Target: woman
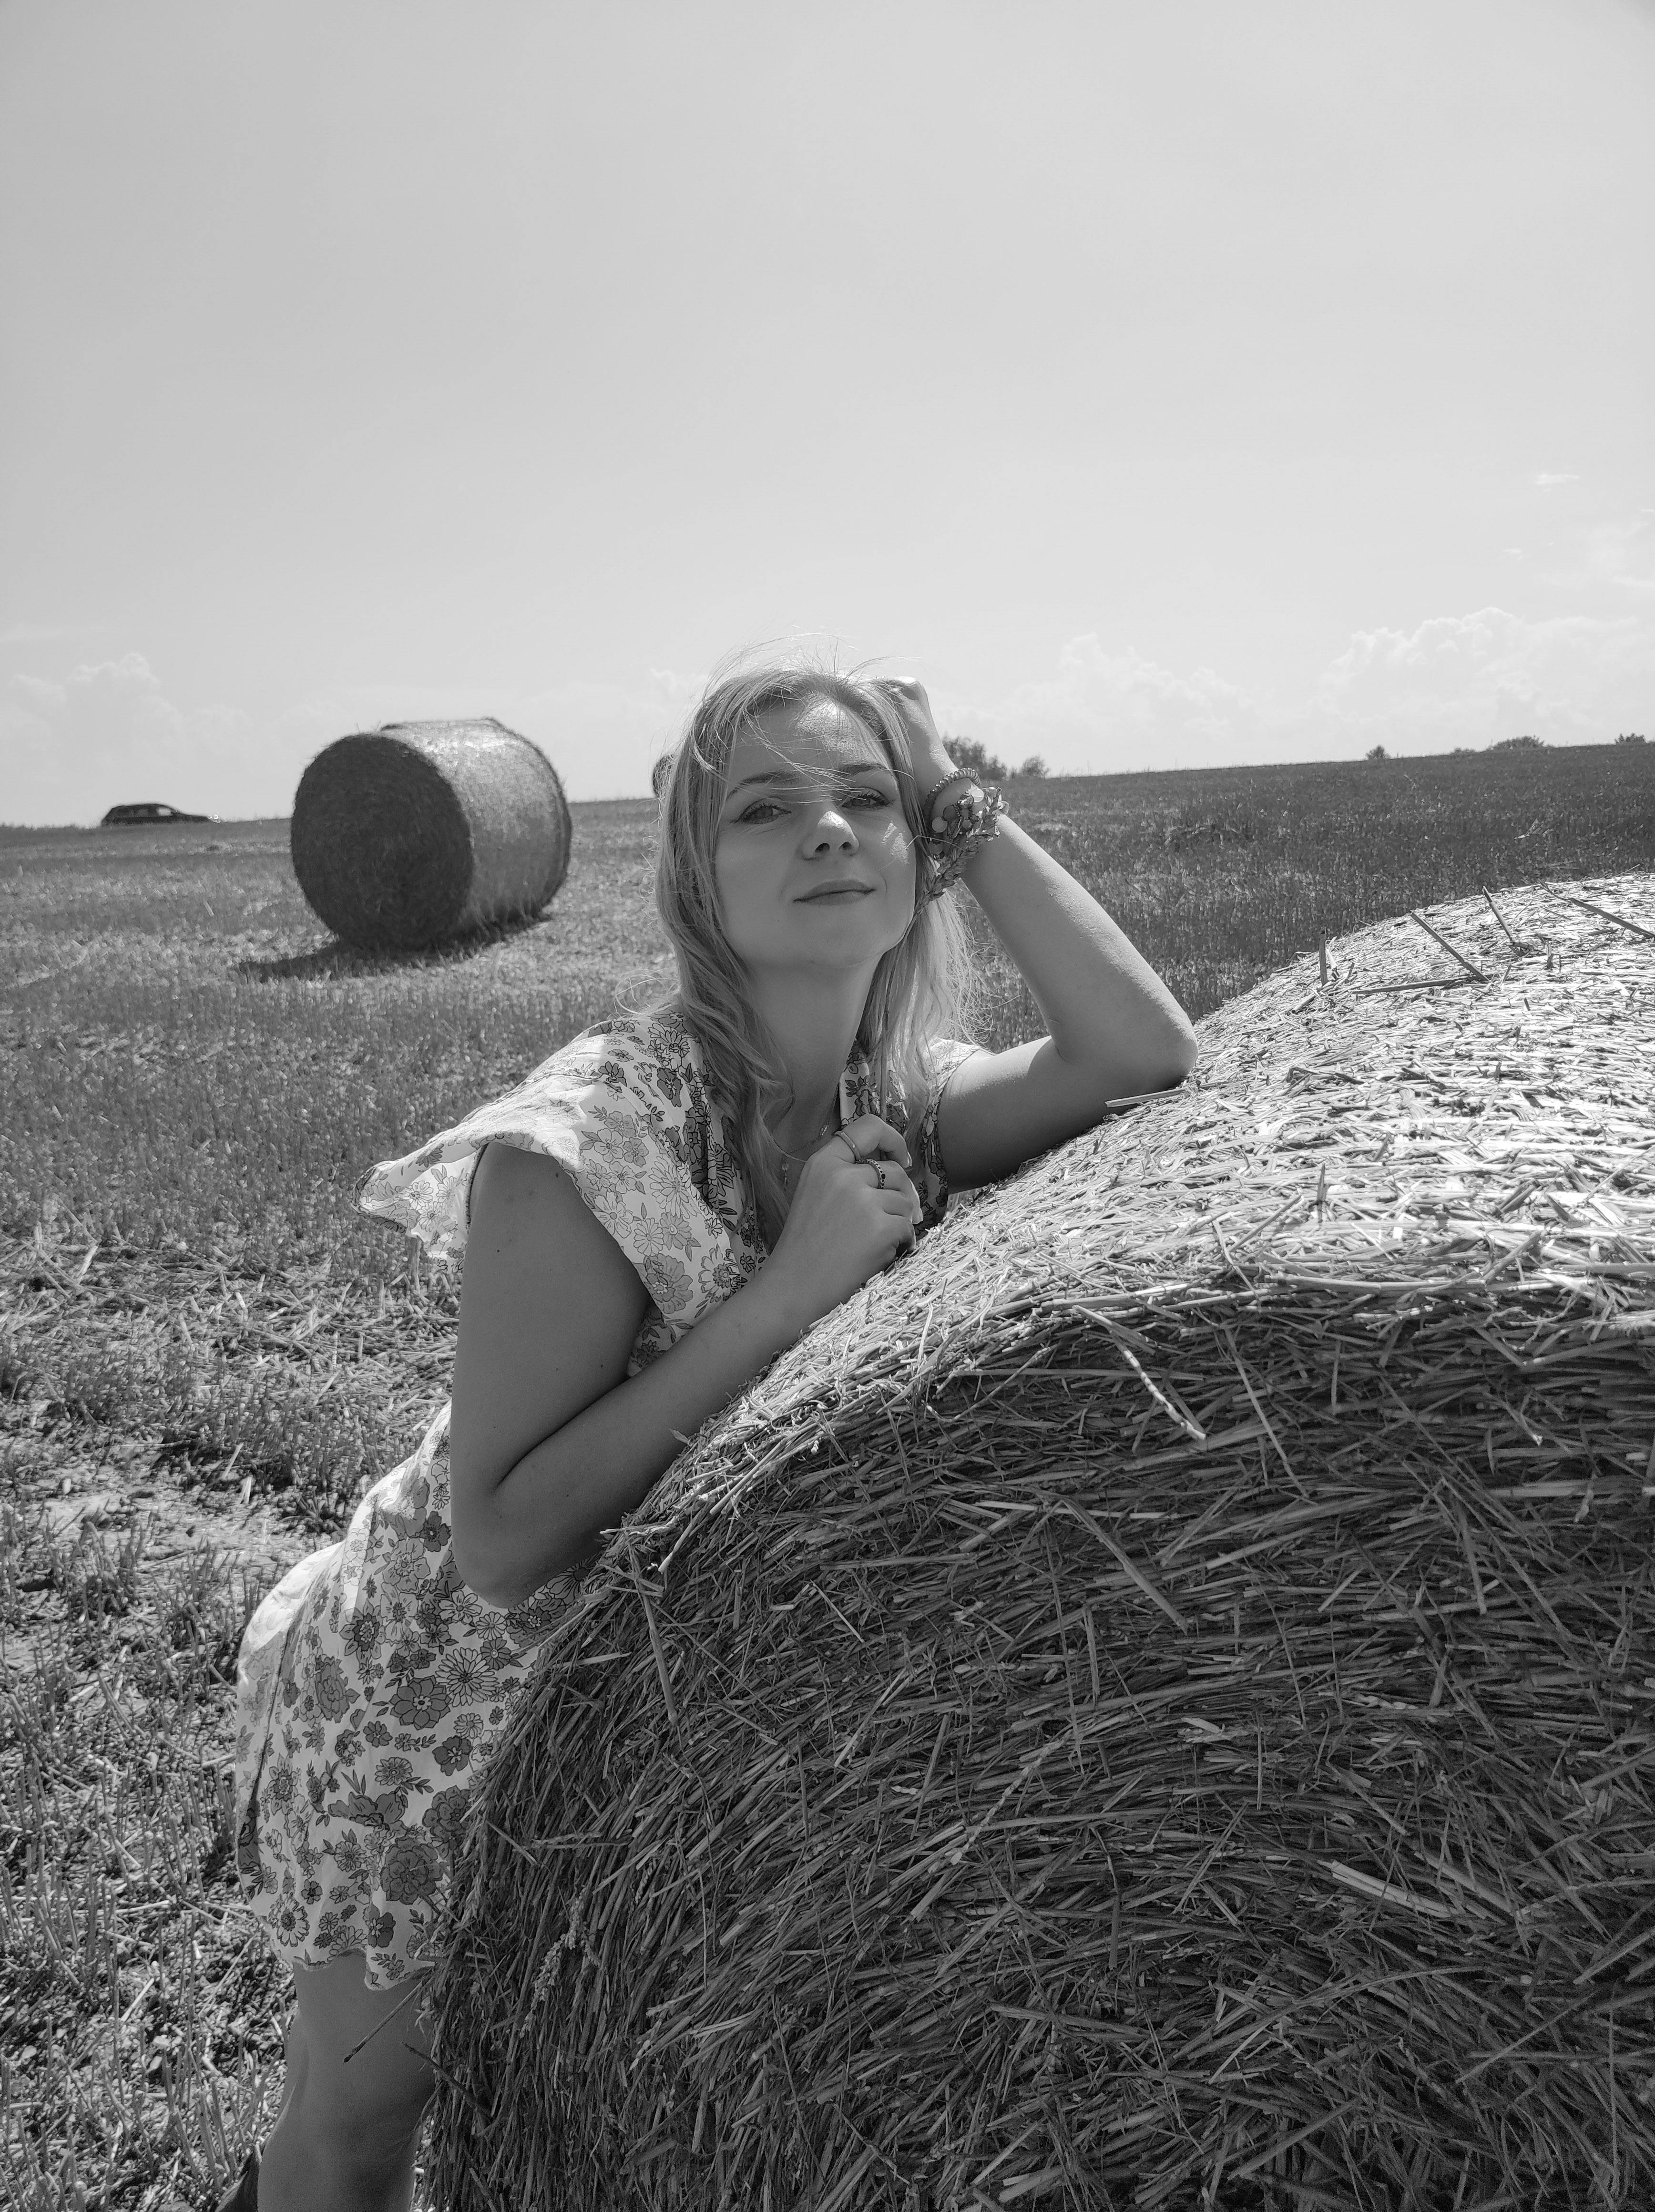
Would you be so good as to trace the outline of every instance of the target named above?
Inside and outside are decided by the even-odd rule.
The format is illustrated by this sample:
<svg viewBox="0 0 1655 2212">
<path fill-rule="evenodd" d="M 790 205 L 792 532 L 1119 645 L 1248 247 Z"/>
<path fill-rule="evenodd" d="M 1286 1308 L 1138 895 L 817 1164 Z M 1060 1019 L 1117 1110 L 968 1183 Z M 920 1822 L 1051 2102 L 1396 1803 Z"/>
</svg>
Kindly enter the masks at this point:
<svg viewBox="0 0 1655 2212">
<path fill-rule="evenodd" d="M 343 1542 L 302 1562 L 258 1610 L 243 1643 L 238 1734 L 239 1863 L 248 1898 L 294 1974 L 297 1995 L 280 2117 L 226 2205 L 322 2212 L 409 2203 L 419 2121 L 433 2081 L 418 2009 L 452 1839 L 475 1779 L 542 1641 L 610 1530 L 640 1504 L 689 1436 L 810 1326 L 910 1247 L 943 1212 L 949 1182 L 981 1185 L 1099 1121 L 1110 1099 L 1175 1085 L 1194 1063 L 1193 1032 L 1169 992 L 1095 902 L 949 758 L 922 686 L 785 665 L 715 681 L 693 716 L 662 790 L 658 902 L 677 957 L 678 991 L 653 1012 L 599 1026 L 420 1152 L 373 1170 L 361 1202 L 466 1263 L 452 1398 L 413 1457 L 366 1495 Z M 1050 1035 L 998 1054 L 958 1041 L 967 944 L 949 886 L 967 884 L 1031 988 Z"/>
</svg>

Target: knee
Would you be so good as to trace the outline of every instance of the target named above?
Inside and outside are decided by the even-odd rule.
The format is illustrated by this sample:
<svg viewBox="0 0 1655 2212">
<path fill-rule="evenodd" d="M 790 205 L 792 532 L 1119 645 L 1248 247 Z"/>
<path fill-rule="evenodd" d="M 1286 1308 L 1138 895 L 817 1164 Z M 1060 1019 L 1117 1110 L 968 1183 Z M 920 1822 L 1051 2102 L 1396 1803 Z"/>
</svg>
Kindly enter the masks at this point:
<svg viewBox="0 0 1655 2212">
<path fill-rule="evenodd" d="M 329 2103 L 353 2112 L 367 2106 L 420 2113 L 428 2100 L 434 2085 L 434 2072 L 427 2057 L 417 2050 L 400 2048 L 379 2054 L 379 2063 L 370 2066 L 361 2063 L 370 2055 L 367 2052 L 318 2067 L 312 2059 L 310 2073 L 323 2083 Z"/>
<path fill-rule="evenodd" d="M 413 2139 L 436 2081 L 420 2016 L 418 1989 L 373 1990 L 364 1986 L 361 1954 L 349 1954 L 324 1966 L 295 1972 L 295 2047 L 290 2052 L 294 2129 L 359 2172 L 397 2157 Z"/>
<path fill-rule="evenodd" d="M 424 2053 L 397 2044 L 384 2047 L 397 2030 L 395 2022 L 354 2057 L 310 2050 L 294 2087 L 294 2119 L 306 2132 L 324 2139 L 358 2163 L 375 2164 L 397 2154 L 416 2132 L 435 2085 L 434 2072 Z"/>
<path fill-rule="evenodd" d="M 330 2165 L 365 2176 L 394 2172 L 409 2155 L 418 2133 L 433 2084 L 431 2078 L 387 2084 L 383 2078 L 357 2085 L 350 2081 L 350 2069 L 319 2069 L 312 2065 L 287 2118 L 298 2137 L 326 2157 Z"/>
</svg>

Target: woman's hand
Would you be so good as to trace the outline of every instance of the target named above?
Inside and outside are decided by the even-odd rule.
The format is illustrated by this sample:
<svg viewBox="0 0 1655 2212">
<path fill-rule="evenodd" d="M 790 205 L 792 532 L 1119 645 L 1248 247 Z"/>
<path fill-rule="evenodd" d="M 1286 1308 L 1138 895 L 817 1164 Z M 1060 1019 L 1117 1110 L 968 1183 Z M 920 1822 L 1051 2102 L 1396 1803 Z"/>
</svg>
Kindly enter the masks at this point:
<svg viewBox="0 0 1655 2212">
<path fill-rule="evenodd" d="M 1090 893 L 1015 823 L 1004 817 L 967 860 L 962 881 L 1022 976 L 1046 1024 L 1048 1036 L 999 1052 L 979 1051 L 959 1066 L 943 1092 L 937 1128 L 949 1182 L 959 1188 L 995 1181 L 1032 1157 L 1097 1124 L 1114 1100 L 1171 1087 L 1184 1079 L 1197 1058 L 1193 1028 L 1167 987 Z M 921 803 L 944 781 L 923 830 L 929 837 L 944 830 L 939 814 L 970 781 L 949 758 L 923 684 L 906 678 L 879 682 L 903 721 Z"/>
<path fill-rule="evenodd" d="M 957 778 L 961 783 L 974 780 L 955 768 L 937 726 L 924 685 L 912 678 L 882 678 L 879 687 L 889 696 L 900 714 L 908 736 L 912 771 L 921 804 L 935 786 L 947 778 Z M 944 827 L 939 809 L 933 809 L 933 819 L 923 826 L 926 836 L 940 833 Z M 958 796 L 958 791 L 939 794 L 942 800 Z"/>
<path fill-rule="evenodd" d="M 864 1115 L 849 1123 L 806 1160 L 781 1237 L 763 1271 L 765 1281 L 785 1303 L 800 1331 L 840 1304 L 915 1242 L 921 1215 L 920 1201 L 907 1172 L 910 1157 L 904 1139 L 889 1124 L 874 1115 Z"/>
<path fill-rule="evenodd" d="M 589 1210 L 573 1180 L 549 1159 L 498 1142 L 487 1146 L 474 1175 L 451 1421 L 451 1504 L 456 1564 L 468 1584 L 491 1605 L 512 1607 L 559 1573 L 582 1568 L 597 1556 L 602 1534 L 638 1506 L 690 1435 L 809 1327 L 912 1243 L 919 1212 L 900 1135 L 870 1115 L 853 1121 L 806 1162 L 785 1231 L 759 1275 L 718 1303 L 635 1376 L 626 1372 L 649 1294 L 630 1261 Z"/>
</svg>

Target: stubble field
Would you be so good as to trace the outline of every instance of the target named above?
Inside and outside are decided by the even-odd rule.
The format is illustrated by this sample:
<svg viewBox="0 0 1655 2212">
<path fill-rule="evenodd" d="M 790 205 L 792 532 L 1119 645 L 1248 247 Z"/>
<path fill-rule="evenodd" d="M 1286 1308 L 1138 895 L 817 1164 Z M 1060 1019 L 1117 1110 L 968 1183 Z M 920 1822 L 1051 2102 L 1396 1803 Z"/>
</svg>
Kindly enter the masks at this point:
<svg viewBox="0 0 1655 2212">
<path fill-rule="evenodd" d="M 336 1532 L 361 1490 L 403 1456 L 446 1393 L 457 1288 L 393 1233 L 354 1214 L 353 1188 L 374 1160 L 409 1149 L 622 1002 L 664 988 L 670 973 L 650 901 L 653 806 L 624 800 L 577 806 L 571 873 L 555 906 L 534 926 L 419 960 L 370 961 L 332 945 L 298 896 L 280 822 L 108 832 L 0 830 L 0 2198 L 25 2208 L 210 2203 L 267 2121 L 284 2000 L 279 1980 L 234 1896 L 221 1786 L 235 1647 L 251 1605 L 289 1561 Z M 1384 763 L 1013 783 L 1015 816 L 1106 904 L 1198 1017 L 1296 954 L 1384 915 L 1517 883 L 1604 875 L 1655 863 L 1655 747 L 1610 747 Z M 1001 1046 L 1043 1026 L 1020 982 L 985 939 L 977 1034 Z M 1447 964 L 1422 931 L 1421 975 Z"/>
</svg>

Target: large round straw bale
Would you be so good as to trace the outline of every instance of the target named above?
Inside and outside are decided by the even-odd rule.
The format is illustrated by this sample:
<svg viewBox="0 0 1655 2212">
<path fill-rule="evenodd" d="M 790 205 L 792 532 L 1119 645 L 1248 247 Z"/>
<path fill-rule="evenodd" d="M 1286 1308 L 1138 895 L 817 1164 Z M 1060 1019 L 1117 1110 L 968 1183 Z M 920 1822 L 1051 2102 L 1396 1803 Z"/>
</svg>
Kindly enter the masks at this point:
<svg viewBox="0 0 1655 2212">
<path fill-rule="evenodd" d="M 964 1206 L 907 1261 L 822 1323 L 693 1443 L 592 1569 L 482 1784 L 462 1866 L 452 1953 L 436 1979 L 435 2197 L 463 2212 L 490 2207 L 1459 2207 L 1655 2203 L 1655 877 L 1585 888 L 1513 893 L 1432 915 L 1452 955 L 1409 919 L 1363 933 L 1274 978 L 1203 1023 L 1199 1076 Z"/>
<path fill-rule="evenodd" d="M 559 776 L 537 745 L 489 717 L 472 720 L 397 724 L 339 738 L 317 755 L 304 771 L 295 797 L 290 831 L 294 868 L 305 897 L 325 925 L 349 944 L 374 951 L 410 950 L 540 911 L 557 892 L 567 869 L 571 817 Z"/>
</svg>

